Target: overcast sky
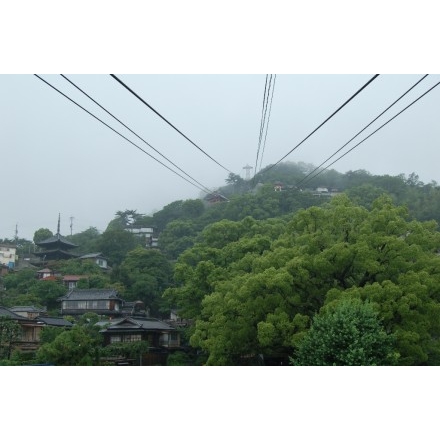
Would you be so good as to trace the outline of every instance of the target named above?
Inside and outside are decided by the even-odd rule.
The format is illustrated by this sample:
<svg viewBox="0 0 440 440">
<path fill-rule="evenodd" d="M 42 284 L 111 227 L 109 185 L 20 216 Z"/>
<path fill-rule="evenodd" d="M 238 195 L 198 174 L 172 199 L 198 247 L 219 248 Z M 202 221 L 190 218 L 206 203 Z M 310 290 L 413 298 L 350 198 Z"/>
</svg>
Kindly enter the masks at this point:
<svg viewBox="0 0 440 440">
<path fill-rule="evenodd" d="M 70 217 L 73 217 L 73 234 L 93 226 L 102 232 L 118 210 L 134 209 L 143 214 L 151 214 L 176 200 L 200 197 L 200 190 L 175 174 L 106 127 L 32 74 L 0 75 L 0 117 L 3 122 L 0 134 L 3 199 L 0 221 L 0 238 L 12 238 L 17 224 L 19 237 L 31 239 L 37 229 L 44 227 L 56 232 L 58 213 L 61 213 L 61 234 L 70 235 Z M 224 184 L 229 173 L 214 161 L 245 178 L 244 165 L 255 167 L 266 76 L 261 74 L 179 75 L 116 75 L 216 161 L 210 159 L 173 129 L 109 75 L 65 75 L 156 149 L 204 186 L 214 190 Z M 440 181 L 437 157 L 440 138 L 439 109 L 440 85 L 331 167 L 340 172 L 363 169 L 371 173 L 392 175 L 417 173 L 423 182 Z M 277 75 L 267 136 L 262 166 L 275 163 L 299 143 L 374 75 L 282 75 Z M 381 75 L 335 116 L 284 160 L 319 165 L 424 75 Z M 59 75 L 42 75 L 42 77 L 171 168 L 175 168 L 99 108 Z M 332 161 L 373 131 L 440 80 L 440 75 L 430 75 L 373 125 L 337 155 Z"/>
</svg>

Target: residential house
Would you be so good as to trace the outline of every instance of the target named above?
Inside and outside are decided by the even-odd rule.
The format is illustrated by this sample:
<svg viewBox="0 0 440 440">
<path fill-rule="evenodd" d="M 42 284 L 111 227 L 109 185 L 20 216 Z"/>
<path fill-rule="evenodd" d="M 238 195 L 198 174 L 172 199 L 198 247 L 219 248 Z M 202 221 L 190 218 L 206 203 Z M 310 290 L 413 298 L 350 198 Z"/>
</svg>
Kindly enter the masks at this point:
<svg viewBox="0 0 440 440">
<path fill-rule="evenodd" d="M 3 265 L 7 267 L 11 270 L 15 268 L 17 258 L 16 251 L 16 246 L 13 244 L 4 243 L 0 243 L 0 266 Z"/>
<path fill-rule="evenodd" d="M 97 313 L 95 314 L 117 317 L 122 316 L 122 311 L 124 300 L 119 297 L 119 293 L 115 290 L 111 289 L 71 289 L 66 295 L 58 299 L 61 304 L 61 315 L 74 315 L 72 316 L 81 315 L 90 312 Z"/>
<path fill-rule="evenodd" d="M 39 279 L 52 279 L 52 280 L 56 278 L 55 272 L 52 269 L 46 268 L 39 270 L 36 272 L 38 280 Z"/>
<path fill-rule="evenodd" d="M 164 322 L 154 318 L 148 318 L 144 316 L 127 316 L 121 319 L 111 321 L 110 325 L 106 322 L 98 323 L 103 326 L 107 324 L 108 326 L 100 331 L 104 338 L 104 345 L 119 343 L 125 343 L 139 341 L 144 341 L 148 342 L 149 349 L 147 353 L 142 356 L 142 365 L 165 365 L 168 354 L 173 351 L 180 348 L 180 333 L 178 330 Z"/>
<path fill-rule="evenodd" d="M 106 270 L 110 269 L 107 258 L 102 255 L 102 253 L 90 253 L 79 257 L 79 259 L 84 260 L 88 260 L 93 262 L 98 265 L 98 266 L 104 270 Z"/>
<path fill-rule="evenodd" d="M 86 279 L 89 277 L 86 275 L 66 275 L 62 277 L 62 279 L 63 285 L 69 289 L 73 289 L 77 288 L 78 281 L 82 279 Z"/>
<path fill-rule="evenodd" d="M 18 307 L 14 307 L 10 309 L 0 306 L 0 318 L 5 318 L 13 320 L 21 326 L 21 334 L 17 340 L 13 342 L 13 347 L 23 352 L 34 352 L 40 347 L 40 333 L 45 326 L 52 326 L 68 328 L 73 324 L 62 318 L 56 318 L 40 315 L 44 310 L 36 308 L 32 306 Z M 14 309 L 18 312 L 15 312 L 11 309 Z"/>
<path fill-rule="evenodd" d="M 152 235 L 154 235 L 154 229 L 150 227 L 142 227 L 138 228 L 132 227 L 131 227 L 124 229 L 127 231 L 141 238 L 145 238 L 145 246 L 151 248 L 158 247 L 158 239 Z"/>
<path fill-rule="evenodd" d="M 204 200 L 210 204 L 215 204 L 221 202 L 229 202 L 229 199 L 228 199 L 224 196 L 218 193 L 212 193 L 205 196 Z"/>
<path fill-rule="evenodd" d="M 46 306 L 45 308 L 37 308 L 33 306 L 17 306 L 13 307 L 10 307 L 9 310 L 23 317 L 30 319 L 34 319 L 40 316 L 41 315 L 45 315 L 47 312 Z"/>
</svg>

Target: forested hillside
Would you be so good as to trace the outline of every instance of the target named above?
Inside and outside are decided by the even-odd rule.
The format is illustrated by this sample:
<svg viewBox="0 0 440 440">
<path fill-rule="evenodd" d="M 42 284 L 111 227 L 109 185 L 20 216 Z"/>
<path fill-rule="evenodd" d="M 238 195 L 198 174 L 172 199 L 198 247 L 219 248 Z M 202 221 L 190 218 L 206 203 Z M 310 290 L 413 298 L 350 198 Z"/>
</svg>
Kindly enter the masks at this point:
<svg viewBox="0 0 440 440">
<path fill-rule="evenodd" d="M 87 275 L 78 283 L 81 288 L 115 288 L 128 301 L 143 301 L 153 317 L 166 318 L 172 309 L 190 324 L 182 338 L 188 345 L 187 352 L 169 360 L 178 364 L 241 365 L 245 364 L 341 365 L 440 365 L 440 231 L 440 189 L 436 182 L 423 183 L 414 172 L 409 176 L 375 176 L 363 170 L 348 172 L 324 171 L 315 178 L 307 180 L 313 165 L 283 163 L 246 181 L 231 173 L 218 191 L 227 201 L 211 204 L 203 199 L 176 200 L 151 215 L 138 214 L 136 210 L 118 211 L 103 233 L 92 227 L 69 237 L 80 253 L 102 252 L 109 260 L 112 270 L 105 274 L 93 263 L 75 260 L 57 263 L 54 267 L 60 274 Z M 0 302 L 2 306 L 31 305 L 45 307 L 53 314 L 57 314 L 57 299 L 67 291 L 58 281 L 38 282 L 34 270 L 28 269 L 4 276 Z M 145 249 L 145 239 L 131 234 L 130 228 L 154 228 L 158 249 Z M 32 242 L 18 241 L 19 255 L 31 254 Z M 35 232 L 34 242 L 53 233 L 43 226 Z"/>
</svg>

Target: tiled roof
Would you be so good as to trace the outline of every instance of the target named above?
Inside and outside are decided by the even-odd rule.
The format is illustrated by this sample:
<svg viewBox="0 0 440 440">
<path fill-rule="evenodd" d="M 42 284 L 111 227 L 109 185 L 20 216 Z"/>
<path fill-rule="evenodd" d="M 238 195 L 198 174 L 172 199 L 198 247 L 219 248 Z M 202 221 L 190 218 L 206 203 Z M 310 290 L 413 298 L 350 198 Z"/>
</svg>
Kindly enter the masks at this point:
<svg viewBox="0 0 440 440">
<path fill-rule="evenodd" d="M 45 312 L 46 310 L 46 308 L 41 309 L 33 306 L 13 306 L 15 307 L 11 307 L 8 309 L 14 312 L 32 312 L 30 313 L 37 312 Z"/>
<path fill-rule="evenodd" d="M 4 307 L 0 306 L 0 317 L 8 317 L 15 320 L 24 320 L 27 319 L 19 315 Z"/>
<path fill-rule="evenodd" d="M 117 290 L 107 289 L 82 289 L 84 290 L 76 289 L 72 289 L 66 295 L 59 299 L 59 301 L 66 300 L 89 300 L 94 299 L 99 300 L 112 299 L 116 299 L 123 300 L 119 296 Z"/>
<path fill-rule="evenodd" d="M 169 325 L 164 322 L 154 318 L 137 318 L 127 317 L 120 320 L 113 320 L 110 326 L 101 332 L 112 331 L 137 329 L 150 330 L 173 331 L 176 329 Z"/>
<path fill-rule="evenodd" d="M 79 281 L 81 279 L 88 278 L 88 276 L 84 275 L 66 275 L 63 277 L 63 281 Z"/>
<path fill-rule="evenodd" d="M 56 243 L 62 243 L 71 247 L 77 247 L 79 246 L 69 241 L 59 234 L 55 234 L 55 235 L 49 238 L 35 244 L 38 246 Z"/>
<path fill-rule="evenodd" d="M 38 322 L 42 322 L 47 325 L 51 326 L 72 327 L 73 325 L 72 323 L 62 318 L 58 317 L 39 317 L 36 319 Z"/>
</svg>

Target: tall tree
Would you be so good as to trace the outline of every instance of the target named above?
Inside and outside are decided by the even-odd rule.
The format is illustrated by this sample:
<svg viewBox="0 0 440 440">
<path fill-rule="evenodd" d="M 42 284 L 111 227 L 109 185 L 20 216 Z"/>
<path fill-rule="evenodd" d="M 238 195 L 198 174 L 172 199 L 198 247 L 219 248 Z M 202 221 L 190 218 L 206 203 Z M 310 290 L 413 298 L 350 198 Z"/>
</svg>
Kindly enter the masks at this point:
<svg viewBox="0 0 440 440">
<path fill-rule="evenodd" d="M 345 366 L 390 365 L 396 362 L 396 354 L 393 349 L 394 338 L 386 333 L 380 322 L 378 314 L 370 304 L 356 300 L 339 302 L 333 309 L 328 310 L 324 308 L 319 314 L 314 317 L 311 328 L 300 343 L 296 355 L 290 359 L 293 365 L 312 366 L 330 366 L 334 365 Z"/>
<path fill-rule="evenodd" d="M 53 234 L 49 229 L 45 228 L 41 228 L 37 230 L 36 230 L 34 234 L 33 239 L 34 243 L 38 243 L 43 241 L 53 236 Z"/>
<path fill-rule="evenodd" d="M 162 294 L 165 289 L 170 286 L 172 277 L 172 269 L 171 265 L 163 254 L 156 250 L 137 248 L 128 252 L 119 269 L 118 278 L 114 281 L 120 281 L 127 287 L 123 297 L 129 300 L 141 300 L 150 311 L 150 315 L 160 317 L 163 303 Z"/>
<path fill-rule="evenodd" d="M 18 341 L 21 334 L 21 328 L 19 324 L 15 321 L 8 317 L 0 316 L 0 359 L 10 359 L 14 344 Z"/>
<path fill-rule="evenodd" d="M 435 222 L 420 222 L 409 219 L 407 208 L 393 204 L 390 197 L 382 196 L 374 201 L 370 210 L 355 204 L 346 196 L 341 195 L 331 199 L 327 205 L 311 207 L 284 219 L 259 221 L 248 218 L 238 222 L 222 221 L 205 228 L 195 245 L 180 255 L 175 266 L 175 287 L 168 289 L 165 294 L 179 310 L 182 316 L 195 321 L 190 344 L 207 352 L 209 364 L 236 363 L 253 354 L 261 354 L 265 357 L 291 354 L 307 330 L 310 320 L 326 304 L 348 297 L 370 300 L 387 332 L 393 335 L 400 365 L 440 364 L 440 259 L 438 255 L 440 236 Z"/>
</svg>

